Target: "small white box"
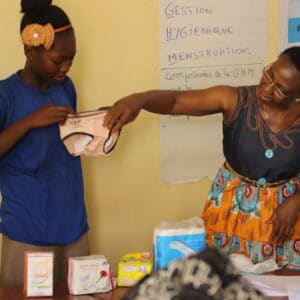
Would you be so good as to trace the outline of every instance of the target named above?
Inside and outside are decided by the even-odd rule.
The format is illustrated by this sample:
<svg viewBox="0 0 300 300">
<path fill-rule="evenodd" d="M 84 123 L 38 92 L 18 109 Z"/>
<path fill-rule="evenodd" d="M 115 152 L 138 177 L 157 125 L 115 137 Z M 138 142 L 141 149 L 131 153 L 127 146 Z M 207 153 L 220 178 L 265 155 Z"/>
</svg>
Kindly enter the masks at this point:
<svg viewBox="0 0 300 300">
<path fill-rule="evenodd" d="M 104 293 L 109 291 L 114 288 L 114 284 L 110 267 L 105 256 L 101 255 L 89 255 L 91 256 L 74 257 L 68 258 L 68 286 L 70 294 L 76 295 L 96 293 Z"/>
<path fill-rule="evenodd" d="M 24 293 L 27 297 L 44 296 L 53 296 L 53 276 L 54 252 L 26 251 L 24 257 L 24 282 L 23 289 Z"/>
</svg>

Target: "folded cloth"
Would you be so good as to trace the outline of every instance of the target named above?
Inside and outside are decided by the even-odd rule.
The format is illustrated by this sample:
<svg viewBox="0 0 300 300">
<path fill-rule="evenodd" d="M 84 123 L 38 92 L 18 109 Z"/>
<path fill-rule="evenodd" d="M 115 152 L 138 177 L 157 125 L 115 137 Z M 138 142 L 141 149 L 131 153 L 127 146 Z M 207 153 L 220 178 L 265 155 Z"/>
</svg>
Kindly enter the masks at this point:
<svg viewBox="0 0 300 300">
<path fill-rule="evenodd" d="M 267 299 L 259 291 L 243 282 L 240 275 L 236 271 L 231 263 L 226 256 L 214 248 L 208 248 L 201 252 L 190 256 L 182 260 L 175 261 L 168 266 L 168 268 L 159 270 L 145 277 L 121 299 L 124 300 L 193 300 L 200 299 L 209 300 L 216 299 L 220 300 L 229 299 L 244 300 L 248 299 L 255 300 Z"/>
<path fill-rule="evenodd" d="M 104 117 L 105 117 L 107 110 L 106 108 L 101 108 L 98 110 L 82 112 L 68 115 L 65 123 L 60 126 L 60 136 L 68 152 L 74 156 L 84 155 L 93 156 L 106 155 L 112 151 L 118 140 L 120 132 L 113 132 L 102 125 Z"/>
<path fill-rule="evenodd" d="M 254 264 L 251 260 L 251 259 L 242 254 L 237 254 L 235 253 L 228 255 L 228 259 L 229 258 L 231 262 L 240 274 L 261 274 L 279 269 L 280 269 L 277 264 L 275 260 L 276 259 L 270 259 L 263 261 L 264 262 Z"/>
</svg>

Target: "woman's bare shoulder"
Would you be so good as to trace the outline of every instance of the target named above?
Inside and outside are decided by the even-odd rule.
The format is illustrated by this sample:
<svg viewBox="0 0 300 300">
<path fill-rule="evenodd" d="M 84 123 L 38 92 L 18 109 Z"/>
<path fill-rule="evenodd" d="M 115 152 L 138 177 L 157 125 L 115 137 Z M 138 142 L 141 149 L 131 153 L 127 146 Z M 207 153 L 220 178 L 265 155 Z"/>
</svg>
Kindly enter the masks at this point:
<svg viewBox="0 0 300 300">
<path fill-rule="evenodd" d="M 232 111 L 235 109 L 238 97 L 238 89 L 240 88 L 236 87 L 227 85 L 218 85 L 220 86 L 216 86 L 216 90 L 220 96 L 222 100 L 225 111 Z"/>
<path fill-rule="evenodd" d="M 211 91 L 211 92 L 216 94 L 220 98 L 222 98 L 226 100 L 227 101 L 231 99 L 233 100 L 237 98 L 238 88 L 238 87 L 231 86 L 227 85 L 217 85 L 208 89 Z"/>
</svg>

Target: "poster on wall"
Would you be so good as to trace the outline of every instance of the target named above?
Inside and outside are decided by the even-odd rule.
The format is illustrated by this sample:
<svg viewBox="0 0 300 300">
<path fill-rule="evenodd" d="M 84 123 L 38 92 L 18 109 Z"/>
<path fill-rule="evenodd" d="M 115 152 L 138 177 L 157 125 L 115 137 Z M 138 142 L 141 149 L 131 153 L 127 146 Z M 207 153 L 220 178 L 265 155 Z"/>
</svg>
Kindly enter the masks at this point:
<svg viewBox="0 0 300 300">
<path fill-rule="evenodd" d="M 261 0 L 173 0 L 160 0 L 159 10 L 160 18 L 160 89 L 187 90 L 207 87 L 218 84 L 235 85 L 252 85 L 258 83 L 263 66 L 266 60 L 268 38 L 267 33 L 267 1 Z M 199 117 L 162 115 L 160 122 L 161 146 L 161 181 L 172 184 L 197 181 L 207 176 L 213 178 L 224 160 L 222 152 L 222 116 L 218 114 L 210 116 Z"/>
<path fill-rule="evenodd" d="M 300 0 L 279 0 L 279 37 L 278 39 L 279 43 L 278 48 L 280 53 L 285 49 L 292 46 L 300 45 Z"/>
</svg>

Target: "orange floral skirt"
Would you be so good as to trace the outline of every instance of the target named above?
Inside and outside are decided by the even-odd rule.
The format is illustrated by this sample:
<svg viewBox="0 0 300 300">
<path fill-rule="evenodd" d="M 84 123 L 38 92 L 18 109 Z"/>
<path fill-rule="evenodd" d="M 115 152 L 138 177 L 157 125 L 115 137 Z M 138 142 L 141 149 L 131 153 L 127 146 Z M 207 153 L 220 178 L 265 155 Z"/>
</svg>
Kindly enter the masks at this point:
<svg viewBox="0 0 300 300">
<path fill-rule="evenodd" d="M 207 246 L 217 247 L 227 254 L 236 253 L 243 254 L 250 258 L 255 263 L 261 262 L 267 259 L 274 258 L 279 265 L 288 265 L 289 268 L 300 269 L 300 218 L 298 217 L 293 235 L 281 246 L 271 242 L 272 224 L 266 224 L 266 222 L 272 215 L 277 206 L 286 198 L 295 194 L 297 190 L 297 185 L 300 181 L 298 177 L 275 187 L 258 187 L 251 184 L 238 177 L 226 168 L 222 166 L 213 182 L 209 193 L 209 197 L 202 215 L 205 223 L 207 242 Z"/>
</svg>

